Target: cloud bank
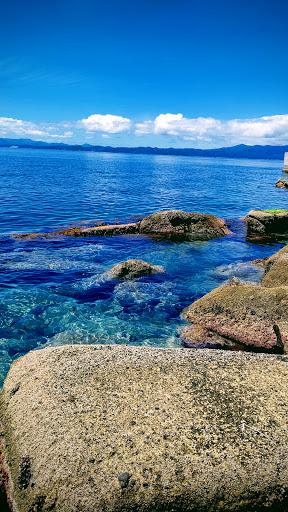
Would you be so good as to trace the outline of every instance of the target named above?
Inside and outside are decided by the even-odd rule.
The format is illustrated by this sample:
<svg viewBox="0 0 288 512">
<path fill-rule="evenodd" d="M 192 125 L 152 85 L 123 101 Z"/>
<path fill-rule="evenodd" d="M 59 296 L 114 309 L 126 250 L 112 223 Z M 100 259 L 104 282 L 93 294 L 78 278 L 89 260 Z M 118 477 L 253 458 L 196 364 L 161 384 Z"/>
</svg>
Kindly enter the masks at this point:
<svg viewBox="0 0 288 512">
<path fill-rule="evenodd" d="M 158 115 L 155 119 L 135 124 L 135 133 L 140 136 L 150 134 L 172 136 L 176 138 L 197 143 L 205 143 L 210 145 L 222 143 L 223 144 L 237 144 L 241 143 L 250 144 L 283 144 L 288 142 L 288 114 L 284 115 L 264 116 L 259 118 L 243 119 L 221 120 L 211 117 L 186 118 L 182 113 L 174 114 L 167 113 Z"/>
<path fill-rule="evenodd" d="M 0 117 L 0 137 L 30 138 L 51 141 L 83 142 L 87 139 L 95 143 L 99 142 L 99 136 L 113 139 L 113 143 L 117 144 L 118 136 L 127 137 L 130 143 L 137 145 L 140 138 L 142 146 L 147 144 L 146 140 L 155 141 L 155 145 L 182 145 L 193 147 L 215 147 L 239 144 L 264 144 L 279 145 L 288 143 L 288 114 L 267 116 L 255 118 L 222 120 L 211 117 L 186 117 L 181 113 L 161 113 L 154 118 L 140 121 L 117 115 L 109 114 L 93 114 L 80 120 L 58 123 L 41 123 L 6 117 Z"/>
</svg>

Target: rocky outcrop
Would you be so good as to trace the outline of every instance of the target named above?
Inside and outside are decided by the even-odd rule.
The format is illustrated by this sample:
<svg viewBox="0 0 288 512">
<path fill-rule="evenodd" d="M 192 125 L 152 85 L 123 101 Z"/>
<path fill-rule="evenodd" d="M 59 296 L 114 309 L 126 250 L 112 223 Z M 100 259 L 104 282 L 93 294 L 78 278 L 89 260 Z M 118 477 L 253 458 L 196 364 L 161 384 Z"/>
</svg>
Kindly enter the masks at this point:
<svg viewBox="0 0 288 512">
<path fill-rule="evenodd" d="M 126 224 L 113 224 L 89 227 L 71 227 L 61 230 L 53 232 L 45 233 L 37 233 L 15 234 L 14 237 L 20 239 L 50 238 L 61 236 L 72 236 L 76 237 L 95 236 L 112 236 L 130 234 L 135 234 L 139 232 L 139 227 L 137 223 L 130 223 Z"/>
<path fill-rule="evenodd" d="M 265 261 L 265 273 L 263 277 L 261 282 L 262 286 L 269 287 L 288 286 L 288 247 L 286 246 L 266 260 Z"/>
<path fill-rule="evenodd" d="M 13 483 L 10 490 L 16 511 L 91 512 L 189 512 L 281 512 L 288 508 L 288 432 L 287 428 L 288 406 L 288 357 L 215 351 L 189 351 L 178 349 L 155 349 L 142 347 L 90 346 L 73 345 L 34 351 L 14 363 L 5 382 L 1 400 L 1 411 L 5 442 L 5 456 Z"/>
<path fill-rule="evenodd" d="M 283 179 L 279 179 L 276 183 L 275 185 L 276 187 L 277 188 L 284 188 L 284 189 L 288 188 L 288 180 L 281 178 Z"/>
<path fill-rule="evenodd" d="M 269 238 L 275 239 L 282 238 L 288 235 L 288 210 L 251 210 L 248 214 L 244 219 L 247 225 L 247 239 L 262 239 Z"/>
<path fill-rule="evenodd" d="M 115 279 L 128 279 L 135 278 L 156 273 L 164 272 L 164 268 L 160 266 L 157 266 L 142 260 L 132 259 L 125 261 L 115 265 L 107 272 L 107 277 Z"/>
<path fill-rule="evenodd" d="M 212 215 L 197 213 L 189 213 L 178 210 L 173 210 L 171 211 L 163 211 L 157 212 L 143 219 L 140 223 L 140 233 L 152 235 L 157 235 L 169 237 L 173 236 L 177 237 L 186 237 L 190 239 L 205 240 L 222 236 L 229 234 L 230 232 L 227 226 L 223 220 Z"/>
<path fill-rule="evenodd" d="M 153 236 L 157 235 L 163 237 L 172 237 L 172 236 L 195 240 L 206 240 L 226 235 L 231 233 L 223 220 L 212 215 L 196 213 L 189 213 L 174 210 L 176 211 L 168 211 L 158 212 L 146 217 L 141 221 L 136 223 L 99 225 L 90 227 L 72 227 L 49 233 L 36 233 L 14 234 L 14 238 L 23 239 L 48 238 L 60 236 L 105 236 L 139 234 L 144 234 Z"/>
<path fill-rule="evenodd" d="M 284 287 L 268 288 L 261 286 L 233 281 L 214 290 L 192 304 L 182 314 L 192 325 L 182 331 L 183 345 L 190 347 L 196 347 L 227 348 L 237 350 L 265 351 L 283 353 L 288 346 L 288 288 Z"/>
</svg>

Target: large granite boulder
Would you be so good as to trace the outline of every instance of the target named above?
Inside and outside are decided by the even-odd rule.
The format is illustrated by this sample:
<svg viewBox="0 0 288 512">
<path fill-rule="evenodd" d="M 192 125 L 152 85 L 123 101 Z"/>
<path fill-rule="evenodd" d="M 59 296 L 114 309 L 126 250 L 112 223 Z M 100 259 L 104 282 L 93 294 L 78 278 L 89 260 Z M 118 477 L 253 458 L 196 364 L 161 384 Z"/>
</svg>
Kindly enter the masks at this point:
<svg viewBox="0 0 288 512">
<path fill-rule="evenodd" d="M 288 235 L 288 210 L 251 210 L 244 219 L 247 225 L 247 237 L 251 239 L 273 238 L 274 239 L 282 238 Z"/>
<path fill-rule="evenodd" d="M 131 259 L 126 261 L 121 262 L 115 265 L 107 272 L 107 277 L 115 279 L 129 279 L 157 273 L 164 272 L 164 268 L 163 267 L 151 264 L 142 260 Z"/>
<path fill-rule="evenodd" d="M 253 284 L 232 282 L 217 288 L 192 304 L 183 312 L 183 317 L 192 324 L 185 328 L 182 333 L 183 344 L 187 347 L 199 347 L 224 348 L 238 350 L 269 351 L 280 353 L 284 352 L 288 342 L 288 288 L 284 287 L 268 288 Z"/>
<path fill-rule="evenodd" d="M 288 246 L 285 246 L 280 250 L 265 261 L 265 273 L 263 277 L 261 282 L 262 286 L 268 287 L 283 286 L 288 286 Z"/>
<path fill-rule="evenodd" d="M 157 212 L 146 217 L 140 222 L 140 233 L 164 236 L 186 237 L 190 239 L 205 240 L 222 236 L 229 234 L 230 232 L 227 226 L 223 220 L 213 215 L 198 213 L 189 213 L 178 210 L 173 210 L 171 211 L 163 211 Z"/>
<path fill-rule="evenodd" d="M 10 481 L 6 483 L 9 498 L 17 512 L 189 512 L 283 512 L 288 510 L 288 428 L 288 357 L 203 350 L 161 349 L 106 346 L 79 346 L 75 345 L 34 351 L 14 363 L 5 382 L 1 400 L 1 412 L 4 446 L 2 468 L 9 469 Z"/>
</svg>

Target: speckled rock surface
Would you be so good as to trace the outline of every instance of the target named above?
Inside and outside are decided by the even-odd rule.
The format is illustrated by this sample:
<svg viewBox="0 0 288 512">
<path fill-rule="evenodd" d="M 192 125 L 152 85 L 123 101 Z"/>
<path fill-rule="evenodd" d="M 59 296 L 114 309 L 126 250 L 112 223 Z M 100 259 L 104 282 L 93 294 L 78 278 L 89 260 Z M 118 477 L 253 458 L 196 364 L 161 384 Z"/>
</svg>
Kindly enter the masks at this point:
<svg viewBox="0 0 288 512">
<path fill-rule="evenodd" d="M 223 236 L 231 233 L 223 220 L 213 215 L 198 213 L 189 213 L 178 210 L 172 210 L 170 211 L 163 211 L 157 212 L 146 217 L 140 222 L 140 233 L 153 235 L 172 236 L 186 236 L 191 239 L 206 240 Z"/>
<path fill-rule="evenodd" d="M 286 351 L 288 346 L 288 288 L 283 286 L 272 288 L 246 283 L 240 283 L 236 281 L 217 288 L 200 299 L 191 304 L 183 313 L 184 318 L 191 322 L 192 326 L 187 328 L 183 332 L 184 345 L 192 347 L 215 346 L 219 345 L 221 338 L 224 348 L 259 350 L 281 352 Z"/>
<path fill-rule="evenodd" d="M 271 511 L 284 512 L 288 510 L 288 364 L 287 357 L 205 350 L 163 349 L 104 346 L 80 346 L 74 345 L 31 352 L 13 365 L 7 377 L 1 399 L 1 416 L 5 434 L 6 456 L 13 481 L 15 510 L 19 512 L 47 511 L 68 512 L 190 512 L 258 512 Z"/>
<path fill-rule="evenodd" d="M 164 272 L 164 268 L 161 266 L 154 265 L 148 262 L 141 260 L 133 259 L 121 262 L 115 265 L 107 272 L 107 276 L 111 278 L 125 279 L 129 279 L 143 276 L 152 274 Z"/>
<path fill-rule="evenodd" d="M 288 246 L 285 246 L 280 250 L 265 261 L 265 273 L 263 277 L 261 282 L 262 286 L 268 287 L 283 286 L 288 286 Z"/>
</svg>

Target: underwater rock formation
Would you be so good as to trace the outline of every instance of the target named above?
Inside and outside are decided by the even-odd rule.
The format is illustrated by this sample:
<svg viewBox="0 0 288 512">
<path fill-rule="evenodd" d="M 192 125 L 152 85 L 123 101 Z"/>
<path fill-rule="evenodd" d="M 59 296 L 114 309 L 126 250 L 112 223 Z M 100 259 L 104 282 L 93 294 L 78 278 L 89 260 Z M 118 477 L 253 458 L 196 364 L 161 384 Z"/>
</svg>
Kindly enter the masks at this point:
<svg viewBox="0 0 288 512">
<path fill-rule="evenodd" d="M 287 356 L 199 350 L 168 349 L 164 350 L 140 347 L 71 345 L 33 351 L 14 363 L 6 379 L 1 398 L 1 416 L 5 448 L 3 455 L 10 472 L 10 481 L 6 483 L 7 494 L 18 512 L 36 511 L 71 512 L 126 512 L 130 511 L 203 512 L 285 511 L 288 506 L 288 432 L 287 428 L 288 406 L 288 371 Z"/>
<path fill-rule="evenodd" d="M 109 278 L 124 279 L 122 278 L 129 279 L 134 278 L 161 272 L 164 272 L 164 268 L 160 266 L 157 266 L 142 260 L 131 259 L 126 261 L 121 262 L 113 266 L 106 274 Z"/>
</svg>

